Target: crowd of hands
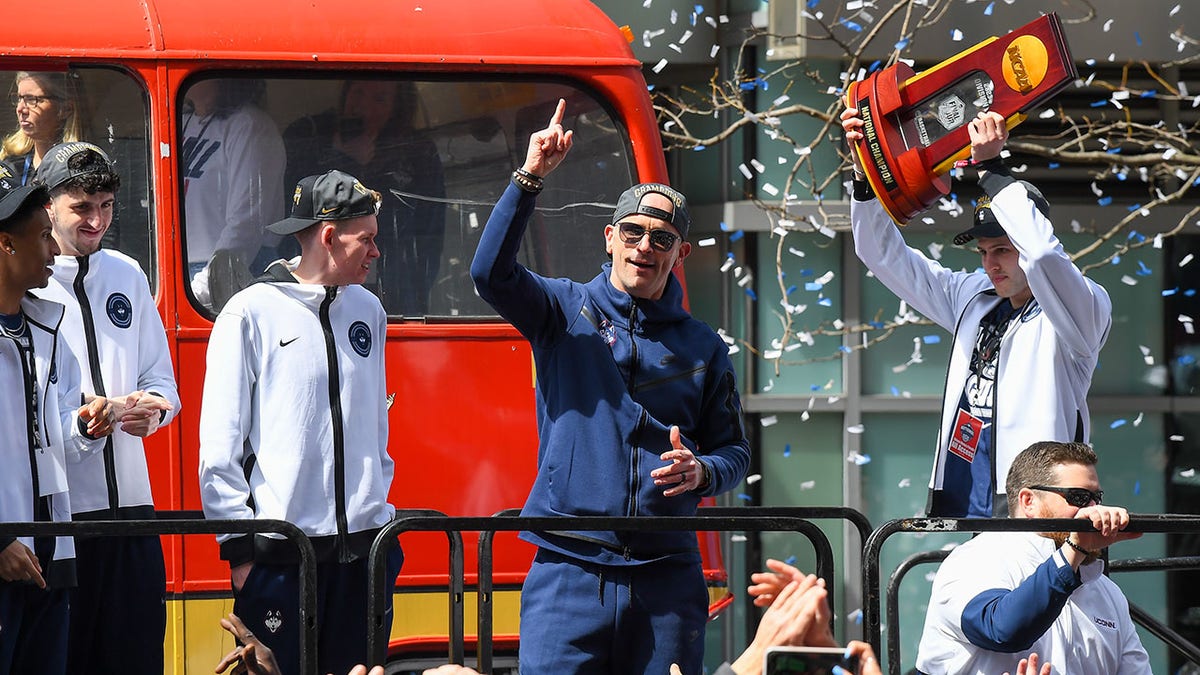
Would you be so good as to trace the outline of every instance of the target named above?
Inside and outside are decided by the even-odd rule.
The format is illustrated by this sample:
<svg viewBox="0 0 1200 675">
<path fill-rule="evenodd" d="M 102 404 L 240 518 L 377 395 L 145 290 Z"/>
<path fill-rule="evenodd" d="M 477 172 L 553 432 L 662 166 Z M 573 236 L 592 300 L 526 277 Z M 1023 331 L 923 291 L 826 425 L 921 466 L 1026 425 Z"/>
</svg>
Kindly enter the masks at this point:
<svg viewBox="0 0 1200 675">
<path fill-rule="evenodd" d="M 839 647 L 832 633 L 830 609 L 825 581 L 784 562 L 769 558 L 767 562 L 768 571 L 752 574 L 748 593 L 757 607 L 765 608 L 753 639 L 744 652 L 730 666 L 739 675 L 758 675 L 763 672 L 763 659 L 768 648 L 779 646 L 818 647 Z M 236 615 L 231 614 L 219 623 L 242 644 L 222 658 L 215 671 L 222 674 L 232 666 L 232 675 L 281 675 L 270 649 L 257 640 Z M 845 648 L 846 657 L 857 658 L 859 671 L 853 675 L 883 675 L 871 645 L 861 641 L 851 641 Z M 1008 675 L 1051 675 L 1051 663 L 1040 664 L 1038 655 L 1033 653 L 1019 661 L 1016 672 Z M 423 671 L 425 675 L 480 675 L 476 670 L 460 665 L 448 664 Z M 385 675 L 384 667 L 376 666 L 370 670 L 359 664 L 347 675 Z M 670 675 L 683 675 L 678 666 L 672 665 Z"/>
</svg>

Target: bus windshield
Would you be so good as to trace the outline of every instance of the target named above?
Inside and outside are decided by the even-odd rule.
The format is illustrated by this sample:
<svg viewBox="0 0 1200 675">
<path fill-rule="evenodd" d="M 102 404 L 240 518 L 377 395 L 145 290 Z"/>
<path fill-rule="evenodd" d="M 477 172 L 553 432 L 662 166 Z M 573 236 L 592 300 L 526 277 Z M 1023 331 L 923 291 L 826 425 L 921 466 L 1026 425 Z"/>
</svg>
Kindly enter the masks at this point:
<svg viewBox="0 0 1200 675">
<path fill-rule="evenodd" d="M 275 260 L 292 258 L 300 252 L 294 239 L 270 235 L 265 226 L 288 215 L 295 185 L 301 178 L 338 168 L 383 194 L 377 241 L 381 254 L 365 286 L 379 297 L 391 320 L 448 320 L 495 317 L 494 311 L 476 296 L 468 269 L 487 216 L 525 152 L 530 134 L 549 117 L 559 98 L 567 99 L 570 118 L 563 123 L 577 131 L 572 157 L 548 182 L 523 245 L 521 262 L 540 274 L 586 280 L 595 275 L 606 258 L 599 239 L 619 193 L 632 183 L 633 167 L 626 131 L 598 97 L 570 82 L 500 79 L 444 80 L 359 74 L 343 77 L 307 74 L 260 78 L 230 74 L 193 76 L 182 89 L 178 128 L 184 250 L 192 302 L 209 316 Z"/>
</svg>

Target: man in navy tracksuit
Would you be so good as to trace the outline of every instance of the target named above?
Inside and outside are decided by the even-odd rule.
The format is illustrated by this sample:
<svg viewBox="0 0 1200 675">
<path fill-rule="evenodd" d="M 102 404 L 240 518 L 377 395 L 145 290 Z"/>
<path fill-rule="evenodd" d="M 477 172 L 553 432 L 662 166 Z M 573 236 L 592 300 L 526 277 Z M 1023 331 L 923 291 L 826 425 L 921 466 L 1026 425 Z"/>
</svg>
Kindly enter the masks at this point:
<svg viewBox="0 0 1200 675">
<path fill-rule="evenodd" d="M 700 499 L 730 489 L 744 477 L 750 453 L 741 424 L 741 409 L 726 345 L 708 326 L 690 316 L 682 306 L 683 290 L 672 273 L 689 253 L 687 204 L 682 194 L 662 184 L 640 184 L 623 193 L 603 237 L 612 260 L 596 278 L 586 284 L 542 277 L 517 264 L 516 255 L 545 176 L 560 164 L 572 145 L 572 134 L 561 127 L 566 104 L 561 101 L 548 127 L 532 135 L 526 159 L 492 212 L 471 267 L 478 293 L 531 342 L 537 372 L 538 474 L 522 513 L 526 516 L 635 516 L 694 515 Z M 523 532 L 522 537 L 540 547 L 522 593 L 520 664 L 522 675 L 545 673 L 665 673 L 674 661 L 689 675 L 701 673 L 708 596 L 694 532 L 556 532 Z"/>
</svg>

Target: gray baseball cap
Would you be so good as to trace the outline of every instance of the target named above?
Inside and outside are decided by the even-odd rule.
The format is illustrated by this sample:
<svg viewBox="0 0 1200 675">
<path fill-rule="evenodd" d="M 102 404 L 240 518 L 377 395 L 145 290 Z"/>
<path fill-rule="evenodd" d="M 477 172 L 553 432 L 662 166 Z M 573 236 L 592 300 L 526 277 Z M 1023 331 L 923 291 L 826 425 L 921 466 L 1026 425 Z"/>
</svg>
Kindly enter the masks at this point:
<svg viewBox="0 0 1200 675">
<path fill-rule="evenodd" d="M 366 187 L 355 177 L 337 170 L 332 170 L 324 174 L 305 177 L 297 183 L 293 197 L 293 205 L 290 217 L 270 225 L 266 228 L 275 234 L 284 235 L 294 234 L 322 221 L 336 221 L 377 214 L 379 209 L 378 193 Z"/>
<path fill-rule="evenodd" d="M 35 179 L 49 190 L 56 189 L 72 179 L 89 174 L 114 171 L 111 162 L 104 151 L 92 143 L 77 141 L 63 143 L 53 146 L 44 157 L 36 172 Z"/>
<path fill-rule="evenodd" d="M 669 186 L 658 183 L 642 183 L 628 189 L 620 195 L 611 222 L 616 224 L 629 215 L 640 214 L 666 221 L 676 229 L 682 238 L 686 240 L 690 226 L 690 218 L 688 212 L 686 199 L 680 192 Z M 674 206 L 670 213 L 659 208 L 642 204 L 643 197 L 651 193 L 660 194 L 668 199 Z"/>
</svg>

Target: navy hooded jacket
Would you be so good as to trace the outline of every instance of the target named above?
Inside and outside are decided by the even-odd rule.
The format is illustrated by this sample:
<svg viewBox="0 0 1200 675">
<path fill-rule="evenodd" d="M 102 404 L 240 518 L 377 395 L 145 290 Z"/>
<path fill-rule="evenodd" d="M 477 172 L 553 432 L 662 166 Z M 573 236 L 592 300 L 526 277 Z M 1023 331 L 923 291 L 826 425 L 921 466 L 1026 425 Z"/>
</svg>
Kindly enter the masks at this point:
<svg viewBox="0 0 1200 675">
<path fill-rule="evenodd" d="M 520 265 L 516 259 L 525 227 L 534 209 L 535 196 L 510 184 L 487 221 L 471 270 L 479 294 L 530 341 L 537 371 L 536 400 L 539 435 L 538 474 L 521 515 L 530 516 L 693 516 L 701 498 L 729 490 L 744 478 L 749 462 L 749 447 L 741 424 L 741 407 L 727 347 L 708 325 L 692 317 L 682 306 L 682 287 L 671 274 L 660 300 L 636 299 L 611 284 L 611 262 L 589 283 L 539 276 Z M 522 534 L 526 540 L 576 558 L 611 565 L 639 564 L 669 557 L 697 557 L 695 532 L 559 532 Z M 684 443 L 709 470 L 710 482 L 705 489 L 665 498 L 649 473 L 668 464 L 658 457 L 671 449 L 669 428 L 678 425 Z"/>
</svg>

